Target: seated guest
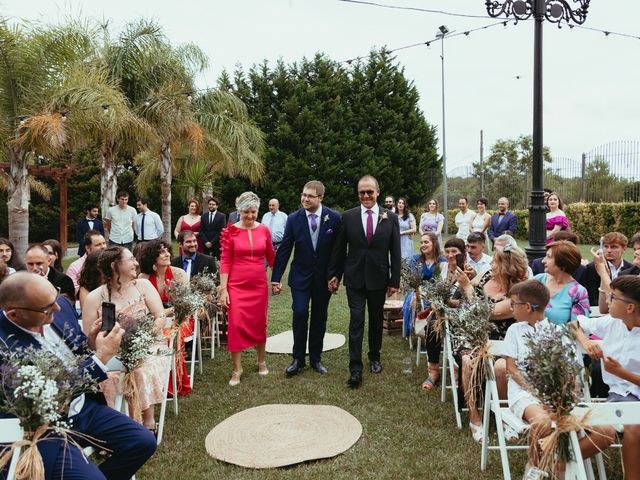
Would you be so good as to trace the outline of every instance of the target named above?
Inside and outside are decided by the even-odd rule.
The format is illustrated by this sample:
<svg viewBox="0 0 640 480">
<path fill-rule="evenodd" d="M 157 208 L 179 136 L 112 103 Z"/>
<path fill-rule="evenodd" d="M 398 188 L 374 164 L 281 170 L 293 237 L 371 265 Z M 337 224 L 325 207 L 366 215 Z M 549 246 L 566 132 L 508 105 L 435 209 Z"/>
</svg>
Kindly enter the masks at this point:
<svg viewBox="0 0 640 480">
<path fill-rule="evenodd" d="M 524 250 L 519 246 L 515 238 L 508 234 L 504 234 L 494 239 L 494 249 L 500 249 L 507 245 L 509 245 L 514 249 L 518 250 L 522 253 L 526 255 Z M 533 279 L 534 273 L 529 265 L 527 268 L 528 275 L 528 279 Z"/>
<path fill-rule="evenodd" d="M 564 324 L 575 319 L 579 315 L 589 315 L 590 309 L 588 294 L 585 288 L 576 281 L 572 276 L 581 264 L 581 253 L 573 243 L 564 240 L 550 243 L 545 247 L 547 251 L 544 261 L 545 272 L 534 277 L 538 281 L 542 283 L 548 288 L 551 298 L 545 309 L 545 317 L 552 322 L 558 324 Z"/>
<path fill-rule="evenodd" d="M 87 295 L 92 291 L 96 289 L 104 283 L 102 276 L 102 274 L 98 268 L 98 261 L 102 251 L 99 250 L 87 255 L 80 272 L 79 280 L 78 299 L 80 303 L 80 310 L 82 311 Z"/>
<path fill-rule="evenodd" d="M 4 261 L 7 266 L 10 270 L 9 271 L 10 274 L 19 271 L 26 270 L 26 266 L 17 253 L 13 244 L 11 241 L 5 238 L 0 238 L 0 260 Z"/>
<path fill-rule="evenodd" d="M 548 303 L 550 298 L 549 291 L 541 284 L 533 279 L 514 285 L 509 292 L 510 301 L 513 315 L 517 322 L 508 329 L 504 342 L 504 348 L 509 376 L 508 385 L 508 402 L 510 410 L 518 417 L 528 422 L 535 438 L 544 438 L 552 432 L 552 425 L 547 408 L 530 392 L 522 373 L 523 363 L 528 353 L 527 342 L 540 326 L 550 327 L 550 323 L 545 317 L 544 305 Z M 594 427 L 584 438 L 580 439 L 580 449 L 584 458 L 588 458 L 605 449 L 612 444 L 616 433 L 612 427 Z M 537 467 L 537 445 L 532 445 L 529 461 L 533 467 Z"/>
<path fill-rule="evenodd" d="M 640 402 L 640 350 L 635 347 L 640 329 L 640 278 L 636 276 L 621 276 L 611 282 L 611 293 L 608 297 L 610 315 L 593 319 L 580 316 L 572 326 L 576 327 L 576 338 L 592 359 L 601 361 L 603 380 L 609 387 L 608 402 Z M 625 478 L 640 478 L 640 425 L 625 425 L 622 452 Z M 597 343 L 588 339 L 590 333 L 603 339 Z"/>
<path fill-rule="evenodd" d="M 437 235 L 432 232 L 421 234 L 420 254 L 414 255 L 409 263 L 410 267 L 415 270 L 421 269 L 422 275 L 422 280 L 430 280 L 433 278 L 439 278 L 440 272 L 440 267 L 446 262 L 445 258 L 441 256 Z M 428 363 L 429 378 L 423 382 L 423 388 L 430 390 L 435 385 L 439 378 L 439 360 L 441 343 L 437 337 L 436 333 L 431 327 L 431 323 L 427 324 L 425 333 Z M 409 336 L 412 318 L 411 306 L 413 302 L 414 292 L 408 292 L 404 300 L 402 309 L 403 313 L 404 328 L 405 336 Z M 414 314 L 428 306 L 428 301 L 424 301 L 422 305 L 418 305 Z"/>
<path fill-rule="evenodd" d="M 110 333 L 100 332 L 101 322 L 97 320 L 91 324 L 86 337 L 81 331 L 75 309 L 65 298 L 59 296 L 54 287 L 45 279 L 35 274 L 23 272 L 8 277 L 0 286 L 0 339 L 13 351 L 17 352 L 28 347 L 51 349 L 52 342 L 57 347 L 51 352 L 61 358 L 73 355 L 85 356 L 89 352 L 94 352 L 83 365 L 87 373 L 99 382 L 107 378 L 105 364 L 118 352 L 123 332 L 117 323 Z M 46 441 L 41 441 L 36 445 L 43 458 L 45 478 L 69 478 L 85 480 L 104 479 L 129 479 L 153 454 L 157 446 L 153 435 L 127 417 L 105 405 L 104 397 L 98 393 L 84 393 L 72 400 L 70 410 L 75 406 L 80 411 L 63 420 L 69 423 L 74 431 L 103 442 L 103 448 L 111 453 L 99 466 L 85 458 L 82 452 L 75 446 L 56 436 L 48 436 Z M 83 437 L 74 436 L 75 441 L 84 447 L 89 445 Z M 8 417 L 4 414 L 0 414 L 3 419 Z"/>
<path fill-rule="evenodd" d="M 471 232 L 467 238 L 467 256 L 466 261 L 474 270 L 478 274 L 483 273 L 489 269 L 491 265 L 491 256 L 484 253 L 486 246 L 486 238 L 484 234 L 480 232 Z"/>
<path fill-rule="evenodd" d="M 185 271 L 189 280 L 194 276 L 205 271 L 212 274 L 216 273 L 217 269 L 214 257 L 198 252 L 198 242 L 195 233 L 189 230 L 183 230 L 178 234 L 177 239 L 182 254 L 172 259 L 171 266 L 177 267 Z"/>
<path fill-rule="evenodd" d="M 63 272 L 62 260 L 63 256 L 62 247 L 59 241 L 54 239 L 49 239 L 42 242 L 42 246 L 46 248 L 49 253 L 49 266 L 55 269 L 60 272 Z"/>
<path fill-rule="evenodd" d="M 81 271 L 87 256 L 94 252 L 100 252 L 106 249 L 106 242 L 102 234 L 101 234 L 96 230 L 88 230 L 83 239 L 83 243 L 85 250 L 84 254 L 78 259 L 71 263 L 68 268 L 66 274 L 71 278 L 77 293 L 80 287 L 79 280 Z"/>
<path fill-rule="evenodd" d="M 628 239 L 624 234 L 617 232 L 609 232 L 602 239 L 602 247 L 605 260 L 606 275 L 610 280 L 614 280 L 622 271 L 631 268 L 632 264 L 623 259 L 628 243 Z M 600 276 L 593 261 L 587 265 L 584 277 L 584 285 L 588 292 L 590 304 L 594 306 L 599 305 L 599 294 L 598 289 L 601 282 Z"/>
<path fill-rule="evenodd" d="M 34 273 L 47 278 L 55 287 L 59 288 L 61 294 L 65 295 L 71 302 L 75 302 L 75 289 L 72 280 L 65 274 L 49 266 L 49 252 L 46 248 L 39 244 L 33 244 L 27 250 L 25 257 L 25 262 L 27 267 L 27 271 Z"/>
<path fill-rule="evenodd" d="M 147 279 L 137 279 L 137 262 L 129 250 L 120 246 L 112 246 L 102 252 L 98 260 L 98 268 L 102 274 L 105 283 L 87 295 L 83 312 L 83 329 L 87 333 L 98 317 L 102 302 L 111 302 L 115 304 L 116 316 L 124 328 L 128 327 L 125 322 L 136 322 L 149 313 L 155 318 L 155 328 L 157 339 L 152 350 L 163 352 L 167 347 L 162 335 L 166 320 L 161 299 L 157 291 Z M 164 402 L 165 396 L 163 389 L 167 382 L 170 366 L 170 356 L 161 353 L 156 355 L 150 355 L 140 367 L 136 368 L 133 372 L 138 392 L 138 405 L 130 405 L 130 411 L 134 412 L 139 409 L 142 414 L 143 426 L 155 432 L 154 405 Z M 115 397 L 115 386 L 108 382 L 101 386 L 111 405 Z"/>
</svg>

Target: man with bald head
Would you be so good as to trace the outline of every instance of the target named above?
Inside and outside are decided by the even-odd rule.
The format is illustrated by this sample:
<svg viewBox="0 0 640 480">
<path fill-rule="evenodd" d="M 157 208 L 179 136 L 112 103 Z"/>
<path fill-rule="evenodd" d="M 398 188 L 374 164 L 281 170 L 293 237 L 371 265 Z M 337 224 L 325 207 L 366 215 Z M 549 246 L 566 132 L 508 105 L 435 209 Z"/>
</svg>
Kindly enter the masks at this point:
<svg viewBox="0 0 640 480">
<path fill-rule="evenodd" d="M 117 324 L 109 333 L 101 332 L 101 322 L 96 320 L 87 338 L 82 332 L 75 309 L 46 278 L 35 273 L 19 272 L 5 279 L 0 286 L 0 341 L 8 350 L 18 353 L 28 348 L 44 349 L 63 362 L 69 363 L 70 358 L 78 356 L 82 360 L 81 369 L 98 383 L 107 379 L 106 364 L 119 350 L 123 331 Z M 46 478 L 62 478 L 63 472 L 65 477 L 76 479 L 129 479 L 152 456 L 156 448 L 156 442 L 151 432 L 124 415 L 108 407 L 102 393 L 81 393 L 70 401 L 68 416 L 63 419 L 73 431 L 92 437 L 103 442 L 101 446 L 112 453 L 99 467 L 85 459 L 80 449 L 60 438 L 49 436 L 46 441 L 38 442 L 38 449 L 42 455 Z M 87 442 L 79 437 L 73 437 L 82 446 L 88 446 Z M 0 412 L 0 418 L 10 418 L 8 414 Z"/>
<path fill-rule="evenodd" d="M 498 212 L 492 216 L 490 226 L 487 233 L 492 243 L 499 237 L 504 234 L 510 235 L 514 237 L 517 227 L 517 216 L 508 210 L 509 202 L 506 197 L 501 197 L 498 201 Z"/>
<path fill-rule="evenodd" d="M 72 279 L 63 273 L 56 270 L 49 266 L 49 251 L 40 244 L 33 244 L 27 250 L 24 259 L 28 272 L 35 273 L 48 279 L 54 287 L 59 288 L 61 293 L 66 296 L 70 301 L 75 302 L 75 288 Z"/>
<path fill-rule="evenodd" d="M 279 201 L 275 197 L 269 200 L 268 206 L 269 211 L 264 214 L 262 218 L 261 223 L 267 226 L 271 233 L 272 241 L 275 252 L 278 249 L 283 239 L 288 216 L 283 212 L 279 210 Z"/>
</svg>

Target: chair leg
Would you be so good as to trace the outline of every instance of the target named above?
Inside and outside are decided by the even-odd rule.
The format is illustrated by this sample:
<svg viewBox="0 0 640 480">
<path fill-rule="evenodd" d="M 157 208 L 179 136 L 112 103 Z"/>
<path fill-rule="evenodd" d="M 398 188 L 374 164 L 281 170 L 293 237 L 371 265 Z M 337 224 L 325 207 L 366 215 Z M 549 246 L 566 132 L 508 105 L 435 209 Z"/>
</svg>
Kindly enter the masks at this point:
<svg viewBox="0 0 640 480">
<path fill-rule="evenodd" d="M 198 337 L 197 339 L 198 331 L 198 324 L 199 320 L 197 316 L 194 316 L 194 328 L 191 343 L 192 341 L 192 347 L 190 365 L 190 378 L 189 376 L 190 383 L 190 387 L 193 388 L 194 379 L 195 375 L 195 364 L 196 360 Z"/>
<path fill-rule="evenodd" d="M 202 346 L 201 325 L 199 321 L 197 324 L 197 334 L 198 340 L 197 344 L 198 350 L 197 354 L 198 354 L 199 373 L 202 375 L 203 373 L 202 351 Z"/>
<path fill-rule="evenodd" d="M 485 387 L 485 393 L 483 411 L 483 437 L 481 447 L 481 471 L 485 471 L 488 463 L 489 432 L 489 428 L 491 405 L 491 390 L 489 382 L 487 380 Z"/>
<path fill-rule="evenodd" d="M 454 410 L 456 419 L 456 424 L 458 429 L 462 429 L 462 424 L 460 411 L 458 407 L 458 397 L 456 381 L 455 368 L 455 362 L 453 358 L 452 347 L 449 337 L 447 335 L 447 350 L 449 358 L 448 361 L 449 376 L 451 380 L 452 397 L 454 406 Z"/>
<path fill-rule="evenodd" d="M 178 393 L 177 380 L 176 357 L 175 350 L 171 357 L 172 384 L 173 398 L 174 409 L 174 413 L 177 417 L 178 413 Z"/>
<path fill-rule="evenodd" d="M 420 359 L 421 343 L 421 338 L 422 337 L 418 336 L 416 342 L 416 367 L 418 367 L 420 363 Z"/>
<path fill-rule="evenodd" d="M 579 444 L 578 437 L 576 432 L 570 432 L 570 446 L 573 452 L 573 456 L 574 460 L 569 461 L 567 464 L 565 474 L 565 480 L 587 480 L 587 475 Z"/>
<path fill-rule="evenodd" d="M 442 370 L 441 393 L 441 401 L 443 404 L 446 400 L 446 395 L 448 378 L 448 361 L 447 342 L 443 342 L 442 349 Z"/>
<path fill-rule="evenodd" d="M 498 440 L 499 448 L 501 459 L 504 480 L 511 480 L 509 463 L 502 418 L 500 414 L 500 403 L 497 394 L 497 388 L 495 389 L 496 397 L 492 400 L 494 408 L 494 415 Z"/>
</svg>

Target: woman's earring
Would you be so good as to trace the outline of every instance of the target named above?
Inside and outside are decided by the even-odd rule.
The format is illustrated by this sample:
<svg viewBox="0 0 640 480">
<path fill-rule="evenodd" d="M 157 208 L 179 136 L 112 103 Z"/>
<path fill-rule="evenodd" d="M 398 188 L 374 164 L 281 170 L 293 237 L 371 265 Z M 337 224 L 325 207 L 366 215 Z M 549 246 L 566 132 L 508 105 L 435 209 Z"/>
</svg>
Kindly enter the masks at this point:
<svg viewBox="0 0 640 480">
<path fill-rule="evenodd" d="M 152 267 L 152 268 L 154 272 L 157 271 L 157 266 L 154 264 Z"/>
</svg>

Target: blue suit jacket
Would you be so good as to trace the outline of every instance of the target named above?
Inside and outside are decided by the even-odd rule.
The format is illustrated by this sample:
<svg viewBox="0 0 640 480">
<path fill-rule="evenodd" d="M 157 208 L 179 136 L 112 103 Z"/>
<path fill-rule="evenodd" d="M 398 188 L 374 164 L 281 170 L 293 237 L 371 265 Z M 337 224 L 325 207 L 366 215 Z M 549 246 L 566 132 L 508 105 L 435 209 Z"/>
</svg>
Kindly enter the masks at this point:
<svg viewBox="0 0 640 480">
<path fill-rule="evenodd" d="M 517 218 L 515 214 L 507 210 L 501 222 L 499 222 L 499 214 L 497 213 L 492 216 L 490 226 L 488 230 L 488 237 L 492 240 L 502 235 L 507 231 L 511 232 L 510 234 L 515 237 L 515 233 L 517 228 Z"/>
<path fill-rule="evenodd" d="M 64 340 L 67 346 L 77 355 L 85 355 L 89 354 L 86 337 L 81 330 L 76 310 L 66 298 L 59 296 L 58 303 L 61 310 L 55 314 L 52 327 Z M 4 312 L 0 312 L 0 341 L 8 345 L 10 349 L 33 347 L 40 348 L 40 343 L 31 335 L 20 329 L 6 318 Z M 63 444 L 53 436 L 51 441 L 45 440 L 37 445 L 43 457 L 47 479 L 51 478 L 55 461 Z M 80 413 L 73 417 L 73 428 L 80 426 L 77 430 L 82 431 L 81 425 L 86 420 L 82 417 L 88 410 L 91 414 L 90 403 L 95 402 L 106 404 L 104 397 L 100 392 L 99 394 L 85 394 L 85 405 Z M 89 357 L 82 366 L 90 375 L 98 381 L 107 380 L 107 374 Z M 11 416 L 0 411 L 0 418 L 7 418 Z"/>
<path fill-rule="evenodd" d="M 83 218 L 77 222 L 76 232 L 77 240 L 79 244 L 78 251 L 78 255 L 80 256 L 84 255 L 85 251 L 84 244 L 84 235 L 90 230 L 88 222 L 86 218 Z M 102 221 L 97 218 L 94 221 L 94 227 L 93 229 L 99 231 L 104 237 L 104 229 Z"/>
<path fill-rule="evenodd" d="M 288 217 L 283 238 L 276 254 L 272 275 L 272 282 L 280 282 L 285 270 L 293 248 L 295 246 L 294 258 L 291 264 L 288 280 L 288 285 L 294 289 L 308 289 L 312 284 L 314 279 L 326 287 L 327 271 L 335 240 L 338 236 L 342 225 L 341 218 L 339 213 L 323 205 L 319 220 L 319 232 L 316 249 L 314 251 L 306 213 L 303 208 L 291 213 Z"/>
</svg>

